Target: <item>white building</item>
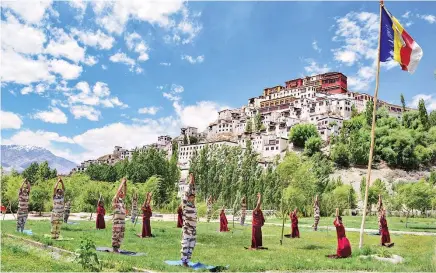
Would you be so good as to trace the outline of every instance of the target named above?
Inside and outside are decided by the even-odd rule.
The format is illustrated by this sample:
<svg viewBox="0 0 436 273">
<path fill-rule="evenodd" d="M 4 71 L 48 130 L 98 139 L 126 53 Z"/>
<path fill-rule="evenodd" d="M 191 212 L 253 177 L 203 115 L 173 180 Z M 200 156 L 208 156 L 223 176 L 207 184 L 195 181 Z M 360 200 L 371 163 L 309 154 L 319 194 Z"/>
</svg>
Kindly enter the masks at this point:
<svg viewBox="0 0 436 273">
<path fill-rule="evenodd" d="M 192 156 L 197 153 L 206 146 L 213 147 L 217 146 L 218 147 L 226 145 L 229 146 L 235 146 L 239 145 L 235 142 L 227 141 L 215 141 L 217 142 L 212 142 L 200 143 L 188 145 L 180 145 L 178 149 L 178 161 L 179 165 L 183 168 L 184 167 L 189 166 L 189 163 Z"/>
</svg>

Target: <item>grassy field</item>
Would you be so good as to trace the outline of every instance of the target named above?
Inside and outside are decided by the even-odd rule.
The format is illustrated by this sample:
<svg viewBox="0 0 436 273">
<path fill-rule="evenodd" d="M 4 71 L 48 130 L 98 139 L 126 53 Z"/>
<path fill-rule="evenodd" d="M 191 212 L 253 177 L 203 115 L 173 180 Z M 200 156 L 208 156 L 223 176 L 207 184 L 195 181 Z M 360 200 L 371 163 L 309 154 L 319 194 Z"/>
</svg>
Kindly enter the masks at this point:
<svg viewBox="0 0 436 273">
<path fill-rule="evenodd" d="M 387 220 L 388 220 L 389 230 L 405 231 L 420 232 L 431 232 L 436 233 L 436 218 L 409 218 L 408 223 L 408 227 L 406 228 L 406 217 L 388 217 Z M 346 228 L 360 228 L 362 216 L 343 216 L 343 220 L 345 224 Z M 378 218 L 375 216 L 367 216 L 366 219 L 365 228 L 370 229 L 378 229 Z M 320 221 L 319 226 L 327 226 L 332 227 L 334 219 L 333 217 L 321 217 Z M 312 225 L 314 221 L 313 217 L 308 218 L 299 218 L 299 225 Z M 272 223 L 281 224 L 283 219 L 276 218 L 268 218 L 266 223 Z M 288 226 L 290 222 L 289 217 L 286 219 L 286 223 Z"/>
<path fill-rule="evenodd" d="M 262 251 L 252 251 L 244 250 L 244 246 L 249 246 L 251 238 L 251 227 L 235 227 L 231 233 L 217 233 L 218 223 L 198 223 L 198 240 L 193 257 L 194 262 L 198 261 L 212 265 L 229 265 L 229 271 L 243 271 L 247 272 L 272 270 L 289 271 L 310 270 L 391 271 L 436 271 L 436 258 L 435 254 L 436 236 L 391 235 L 396 246 L 388 251 L 405 258 L 405 263 L 397 265 L 371 260 L 363 260 L 359 258 L 358 243 L 359 232 L 348 232 L 347 236 L 350 240 L 354 256 L 348 259 L 331 260 L 324 256 L 336 252 L 336 233 L 332 230 L 326 230 L 315 232 L 308 228 L 300 228 L 301 239 L 285 239 L 283 246 L 279 244 L 281 228 L 276 226 L 264 226 L 263 231 L 264 246 L 270 249 Z M 180 229 L 175 228 L 175 222 L 152 221 L 152 230 L 156 237 L 149 239 L 140 239 L 135 234 L 140 232 L 141 224 L 134 227 L 129 221 L 126 226 L 126 235 L 121 249 L 147 253 L 147 256 L 129 257 L 107 253 L 98 253 L 99 257 L 105 261 L 116 262 L 118 271 L 129 271 L 133 267 L 161 271 L 190 271 L 187 268 L 167 266 L 165 260 L 180 260 Z M 29 221 L 26 225 L 26 229 L 31 229 L 35 235 L 31 236 L 17 234 L 21 236 L 72 251 L 80 246 L 80 237 L 86 234 L 93 238 L 97 246 L 111 246 L 111 224 L 108 220 L 106 230 L 95 230 L 93 222 L 81 221 L 76 225 L 63 225 L 61 233 L 63 237 L 76 238 L 72 241 L 53 241 L 44 238 L 42 234 L 49 234 L 51 224 L 47 221 Z M 38 253 L 28 250 L 20 242 L 18 250 L 13 250 L 15 245 L 10 245 L 10 240 L 6 239 L 2 245 L 2 271 L 47 271 L 47 267 L 53 265 L 55 271 L 81 271 L 75 263 L 63 266 L 46 258 L 38 258 Z M 371 246 L 372 250 L 376 252 L 380 250 L 378 236 L 365 235 L 365 244 Z M 1 221 L 2 233 L 16 234 L 14 221 Z M 31 269 L 29 259 L 38 264 L 36 269 Z M 289 226 L 286 226 L 285 233 L 289 233 Z M 33 253 L 27 256 L 23 253 Z"/>
</svg>

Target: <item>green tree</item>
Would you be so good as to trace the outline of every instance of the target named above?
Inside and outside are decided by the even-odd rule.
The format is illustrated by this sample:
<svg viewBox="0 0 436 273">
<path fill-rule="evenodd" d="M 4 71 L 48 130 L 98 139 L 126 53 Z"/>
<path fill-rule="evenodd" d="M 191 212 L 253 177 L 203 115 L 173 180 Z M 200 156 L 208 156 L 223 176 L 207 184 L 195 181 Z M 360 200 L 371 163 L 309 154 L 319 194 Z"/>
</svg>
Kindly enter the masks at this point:
<svg viewBox="0 0 436 273">
<path fill-rule="evenodd" d="M 425 103 L 423 99 L 420 99 L 418 105 L 419 117 L 421 124 L 425 127 L 423 128 L 428 129 L 429 127 L 429 119 L 425 104 Z"/>
<path fill-rule="evenodd" d="M 402 111 L 405 112 L 406 110 L 406 106 L 405 99 L 402 93 L 401 92 L 400 98 L 402 107 Z"/>
<path fill-rule="evenodd" d="M 371 126 L 372 124 L 373 111 L 374 107 L 374 103 L 372 101 L 368 101 L 366 105 L 365 113 L 366 121 L 367 125 Z"/>
<path fill-rule="evenodd" d="M 186 134 L 184 134 L 183 141 L 184 145 L 188 145 L 188 138 Z"/>
<path fill-rule="evenodd" d="M 351 116 L 352 118 L 358 116 L 358 112 L 356 106 L 353 104 L 351 107 Z"/>
<path fill-rule="evenodd" d="M 257 113 L 254 118 L 254 123 L 255 131 L 258 132 L 261 130 L 263 123 L 262 125 L 262 121 L 260 113 Z"/>
<path fill-rule="evenodd" d="M 51 196 L 48 188 L 44 188 L 44 186 L 37 184 L 37 185 L 32 187 L 30 196 L 29 201 L 29 205 L 32 210 L 38 211 L 41 217 L 42 213 L 45 209 L 45 205 L 48 199 L 49 201 Z"/>
<path fill-rule="evenodd" d="M 22 172 L 22 176 L 27 179 L 28 179 L 31 184 L 36 183 L 38 170 L 39 170 L 39 166 L 37 162 L 33 162 Z"/>
<path fill-rule="evenodd" d="M 309 137 L 305 143 L 304 153 L 309 156 L 311 156 L 321 151 L 322 145 L 322 139 L 318 136 L 311 136 L 310 139 Z"/>
<path fill-rule="evenodd" d="M 253 123 L 251 119 L 247 119 L 245 130 L 246 133 L 252 133 L 253 131 Z"/>
<path fill-rule="evenodd" d="M 350 155 L 348 147 L 344 144 L 343 143 L 339 143 L 335 145 L 334 145 L 331 151 L 331 158 L 338 166 L 347 167 L 350 165 Z"/>
<path fill-rule="evenodd" d="M 436 110 L 432 110 L 434 111 L 431 111 L 428 118 L 429 120 L 429 124 L 431 127 L 436 126 Z"/>
<path fill-rule="evenodd" d="M 292 127 L 289 133 L 289 138 L 290 142 L 292 142 L 294 146 L 303 148 L 304 147 L 307 140 L 311 137 L 319 137 L 318 131 L 316 126 L 312 124 L 297 124 Z"/>
</svg>

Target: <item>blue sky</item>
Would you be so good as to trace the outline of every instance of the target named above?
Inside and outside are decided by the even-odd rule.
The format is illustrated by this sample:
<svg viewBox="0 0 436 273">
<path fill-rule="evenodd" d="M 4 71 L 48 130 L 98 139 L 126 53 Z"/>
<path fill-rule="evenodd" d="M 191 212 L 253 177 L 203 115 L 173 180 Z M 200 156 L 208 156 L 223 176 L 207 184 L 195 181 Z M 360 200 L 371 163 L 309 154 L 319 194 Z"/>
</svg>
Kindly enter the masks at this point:
<svg viewBox="0 0 436 273">
<path fill-rule="evenodd" d="M 178 135 L 180 127 L 188 125 L 203 128 L 216 118 L 219 109 L 240 107 L 246 103 L 248 98 L 260 95 L 265 87 L 277 85 L 297 77 L 331 71 L 340 71 L 347 75 L 350 90 L 372 94 L 374 89 L 379 7 L 376 2 L 185 2 L 173 0 L 159 3 L 143 1 L 97 2 L 76 1 L 68 2 L 31 2 L 24 6 L 17 2 L 2 2 L 2 57 L 1 70 L 2 144 L 25 144 L 45 147 L 58 155 L 77 162 L 109 153 L 116 144 L 131 148 L 156 141 L 159 134 Z M 380 88 L 380 98 L 398 104 L 401 91 L 410 106 L 416 105 L 419 98 L 426 99 L 429 109 L 436 109 L 436 51 L 436 2 L 386 2 L 387 8 L 402 24 L 424 51 L 424 55 L 415 74 L 410 75 L 393 62 L 382 65 Z"/>
</svg>

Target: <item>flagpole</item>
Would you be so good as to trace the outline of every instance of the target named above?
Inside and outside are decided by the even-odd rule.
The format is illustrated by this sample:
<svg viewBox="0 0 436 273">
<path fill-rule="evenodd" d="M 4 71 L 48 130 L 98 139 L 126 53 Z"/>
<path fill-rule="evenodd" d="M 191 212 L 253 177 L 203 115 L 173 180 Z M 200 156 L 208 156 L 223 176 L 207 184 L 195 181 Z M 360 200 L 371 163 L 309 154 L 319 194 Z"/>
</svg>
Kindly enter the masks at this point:
<svg viewBox="0 0 436 273">
<path fill-rule="evenodd" d="M 376 115 L 377 108 L 378 92 L 379 86 L 380 64 L 380 47 L 381 41 L 382 15 L 383 1 L 380 1 L 380 17 L 379 36 L 377 56 L 377 62 L 376 83 L 373 104 L 372 129 L 371 132 L 371 143 L 368 163 L 368 167 L 367 171 L 365 193 L 364 206 L 361 225 L 360 234 L 359 248 L 362 248 L 363 244 L 363 240 L 365 220 L 366 216 L 368 199 L 368 192 L 371 179 L 371 171 L 373 158 L 373 154 L 375 141 Z"/>
</svg>

